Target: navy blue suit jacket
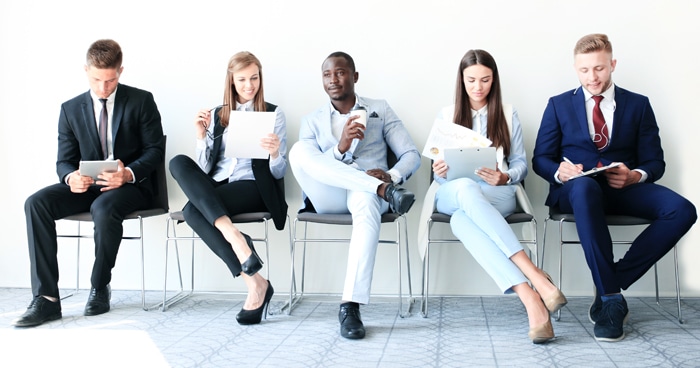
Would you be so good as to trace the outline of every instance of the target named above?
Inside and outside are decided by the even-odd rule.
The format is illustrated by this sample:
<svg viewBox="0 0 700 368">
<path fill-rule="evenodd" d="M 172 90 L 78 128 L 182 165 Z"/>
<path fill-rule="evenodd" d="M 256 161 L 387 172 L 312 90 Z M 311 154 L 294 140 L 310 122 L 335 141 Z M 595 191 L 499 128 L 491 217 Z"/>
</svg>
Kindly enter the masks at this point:
<svg viewBox="0 0 700 368">
<path fill-rule="evenodd" d="M 153 194 L 153 181 L 156 168 L 164 161 L 164 141 L 161 118 L 153 97 L 150 92 L 125 85 L 119 84 L 116 93 L 113 111 L 112 126 L 112 137 L 114 158 L 120 160 L 133 171 L 137 186 Z M 56 167 L 60 183 L 64 183 L 66 175 L 78 169 L 80 160 L 103 160 L 102 153 L 92 99 L 88 91 L 62 104 L 60 114 L 58 128 L 58 151 Z"/>
<path fill-rule="evenodd" d="M 585 171 L 595 167 L 599 161 L 606 165 L 612 162 L 622 162 L 630 169 L 641 169 L 648 174 L 647 183 L 656 182 L 665 172 L 665 163 L 660 141 L 658 126 L 652 109 L 647 97 L 615 86 L 615 107 L 610 143 L 605 149 L 599 151 L 589 135 L 588 124 L 585 107 L 584 94 L 580 87 L 551 98 L 545 110 L 537 137 L 533 157 L 533 168 L 536 173 L 550 183 L 550 192 L 545 204 L 549 206 L 558 205 L 558 190 L 563 186 L 555 181 L 554 176 L 564 156 L 576 163 L 582 163 Z"/>
</svg>

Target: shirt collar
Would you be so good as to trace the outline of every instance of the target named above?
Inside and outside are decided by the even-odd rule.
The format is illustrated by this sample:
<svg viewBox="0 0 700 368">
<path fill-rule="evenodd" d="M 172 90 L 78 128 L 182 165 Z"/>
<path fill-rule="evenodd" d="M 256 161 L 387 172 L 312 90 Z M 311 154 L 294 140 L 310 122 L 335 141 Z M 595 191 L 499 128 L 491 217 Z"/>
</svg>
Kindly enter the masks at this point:
<svg viewBox="0 0 700 368">
<path fill-rule="evenodd" d="M 342 115 L 334 106 L 330 100 L 329 100 L 328 104 L 329 103 L 331 114 L 336 114 Z M 358 106 L 359 104 L 359 98 L 356 93 L 355 96 L 355 102 L 353 106 L 353 108 Z"/>
<path fill-rule="evenodd" d="M 118 85 L 113 92 L 113 93 L 109 95 L 107 99 L 107 103 L 114 103 L 115 98 L 117 90 L 118 90 Z M 100 102 L 100 98 L 91 90 L 90 89 L 90 94 L 92 99 L 96 102 Z"/>
<path fill-rule="evenodd" d="M 236 111 L 251 111 L 253 110 L 252 105 L 253 105 L 253 101 L 252 99 L 246 102 L 247 103 L 242 104 L 237 101 L 236 102 Z"/>
<path fill-rule="evenodd" d="M 484 105 L 483 107 L 477 110 L 475 110 L 471 109 L 471 114 L 473 120 L 477 115 L 481 114 L 480 115 L 486 116 L 488 111 L 488 105 Z"/>
<path fill-rule="evenodd" d="M 612 101 L 614 105 L 615 103 L 615 98 L 614 100 L 615 94 L 614 92 L 615 88 L 615 84 L 611 83 L 610 87 L 599 95 L 603 96 L 605 100 Z M 590 100 L 593 96 L 587 89 L 583 88 L 582 89 L 584 94 L 585 100 L 586 101 Z"/>
</svg>

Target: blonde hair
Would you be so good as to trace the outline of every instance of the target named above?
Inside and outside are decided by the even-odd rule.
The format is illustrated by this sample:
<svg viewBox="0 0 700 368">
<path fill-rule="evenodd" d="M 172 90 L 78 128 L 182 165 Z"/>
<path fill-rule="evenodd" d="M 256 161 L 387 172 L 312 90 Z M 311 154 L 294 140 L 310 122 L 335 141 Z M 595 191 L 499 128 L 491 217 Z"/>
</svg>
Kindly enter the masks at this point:
<svg viewBox="0 0 700 368">
<path fill-rule="evenodd" d="M 234 73 L 235 73 L 253 64 L 257 66 L 259 70 L 258 74 L 260 82 L 259 89 L 253 100 L 253 106 L 255 111 L 266 111 L 266 107 L 263 90 L 263 76 L 261 63 L 257 57 L 248 51 L 242 51 L 233 55 L 229 60 L 225 79 L 225 83 L 223 104 L 227 104 L 227 108 L 222 108 L 219 112 L 221 123 L 224 127 L 228 126 L 231 108 L 235 108 L 238 95 L 235 89 L 234 82 Z"/>
<path fill-rule="evenodd" d="M 604 51 L 612 55 L 612 45 L 608 38 L 608 36 L 604 34 L 590 34 L 585 36 L 578 40 L 574 49 L 574 55 L 581 54 L 591 53 L 593 52 Z"/>
</svg>

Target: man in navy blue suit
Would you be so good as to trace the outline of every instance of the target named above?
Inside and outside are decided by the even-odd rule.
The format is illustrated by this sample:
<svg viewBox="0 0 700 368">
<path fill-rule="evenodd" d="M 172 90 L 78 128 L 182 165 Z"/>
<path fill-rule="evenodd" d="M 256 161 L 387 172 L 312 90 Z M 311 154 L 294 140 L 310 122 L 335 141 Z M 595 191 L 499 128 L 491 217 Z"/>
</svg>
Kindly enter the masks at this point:
<svg viewBox="0 0 700 368">
<path fill-rule="evenodd" d="M 596 295 L 589 311 L 589 319 L 595 324 L 594 333 L 598 341 L 618 341 L 624 338 L 623 325 L 629 314 L 626 302 L 620 291 L 628 288 L 671 249 L 696 221 L 697 215 L 693 204 L 668 188 L 654 183 L 664 174 L 665 163 L 655 116 L 647 97 L 623 89 L 613 84 L 611 77 L 616 65 L 610 42 L 605 34 L 591 34 L 579 39 L 574 50 L 574 64 L 581 86 L 549 99 L 539 130 L 533 156 L 533 170 L 550 183 L 550 191 L 545 204 L 575 215 L 577 230 L 596 289 Z M 618 262 L 614 261 L 611 237 L 605 219 L 606 214 L 630 215 L 648 219 L 653 221 L 634 241 L 627 253 Z M 583 171 L 613 163 L 620 164 L 599 175 L 571 178 Z"/>
<path fill-rule="evenodd" d="M 92 287 L 84 312 L 87 317 L 102 314 L 110 310 L 110 282 L 123 232 L 122 221 L 128 213 L 149 207 L 154 196 L 156 168 L 164 161 L 164 139 L 160 115 L 152 94 L 146 91 L 118 83 L 122 72 L 122 52 L 118 43 L 112 40 L 97 40 L 88 49 L 85 68 L 90 90 L 62 104 L 58 124 L 58 150 L 56 166 L 59 182 L 38 191 L 27 199 L 25 206 L 33 299 L 25 313 L 11 323 L 18 327 L 35 326 L 62 317 L 58 283 L 57 242 L 55 220 L 78 213 L 90 211 L 94 225 L 95 258 L 91 278 Z M 117 160 L 118 172 L 102 172 L 96 179 L 81 175 L 78 169 L 80 160 L 108 160 Z"/>
</svg>

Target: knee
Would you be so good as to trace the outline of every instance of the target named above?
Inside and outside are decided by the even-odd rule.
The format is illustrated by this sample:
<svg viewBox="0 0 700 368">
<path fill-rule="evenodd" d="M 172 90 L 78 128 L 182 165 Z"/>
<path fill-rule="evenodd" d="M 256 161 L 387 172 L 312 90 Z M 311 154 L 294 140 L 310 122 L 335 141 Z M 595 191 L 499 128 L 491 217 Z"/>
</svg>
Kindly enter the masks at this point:
<svg viewBox="0 0 700 368">
<path fill-rule="evenodd" d="M 169 169 L 171 173 L 174 177 L 178 176 L 182 168 L 191 160 L 188 156 L 181 154 L 179 154 L 171 159 L 169 162 Z"/>
<path fill-rule="evenodd" d="M 293 145 L 289 151 L 289 161 L 291 165 L 293 165 L 300 160 L 300 155 L 302 155 L 302 151 L 301 146 L 298 142 Z"/>
<path fill-rule="evenodd" d="M 90 210 L 93 222 L 96 228 L 111 226 L 114 226 L 115 224 L 119 224 L 123 221 L 123 217 L 120 217 L 114 209 L 107 206 L 94 205 L 99 201 L 95 201 L 91 207 Z"/>
<path fill-rule="evenodd" d="M 676 207 L 676 218 L 686 222 L 688 229 L 695 223 L 697 219 L 697 215 L 696 208 L 691 202 L 686 199 L 681 197 L 681 200 Z"/>
<path fill-rule="evenodd" d="M 602 190 L 600 186 L 596 180 L 592 178 L 587 177 L 583 177 L 573 180 L 567 184 L 571 186 L 571 188 L 569 191 L 569 197 L 572 204 L 574 200 L 579 199 L 589 200 L 593 198 L 602 198 Z"/>
</svg>

